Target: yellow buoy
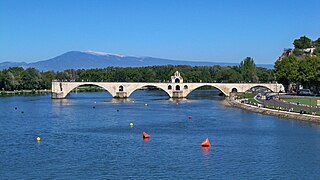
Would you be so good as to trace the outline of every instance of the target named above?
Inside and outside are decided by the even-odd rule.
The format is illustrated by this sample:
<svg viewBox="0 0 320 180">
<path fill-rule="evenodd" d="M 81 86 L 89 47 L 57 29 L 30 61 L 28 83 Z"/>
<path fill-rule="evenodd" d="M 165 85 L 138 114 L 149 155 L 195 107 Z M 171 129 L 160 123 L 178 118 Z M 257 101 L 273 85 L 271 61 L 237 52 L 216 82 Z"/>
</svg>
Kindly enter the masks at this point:
<svg viewBox="0 0 320 180">
<path fill-rule="evenodd" d="M 39 137 L 37 137 L 36 140 L 39 141 L 42 139 Z"/>
<path fill-rule="evenodd" d="M 131 128 L 132 126 L 133 128 L 133 123 L 132 122 L 129 124 Z"/>
</svg>

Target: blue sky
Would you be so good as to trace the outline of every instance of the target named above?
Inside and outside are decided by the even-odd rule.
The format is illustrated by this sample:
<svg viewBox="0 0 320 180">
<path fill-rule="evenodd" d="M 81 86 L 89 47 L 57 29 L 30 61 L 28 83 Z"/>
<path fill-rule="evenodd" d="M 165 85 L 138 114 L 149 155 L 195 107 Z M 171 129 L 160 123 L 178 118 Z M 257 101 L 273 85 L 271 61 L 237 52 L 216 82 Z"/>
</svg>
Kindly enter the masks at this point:
<svg viewBox="0 0 320 180">
<path fill-rule="evenodd" d="M 256 63 L 272 64 L 282 52 L 283 48 L 292 47 L 293 40 L 303 35 L 307 36 L 314 40 L 320 36 L 320 0 L 314 0 L 237 0 L 148 0 L 54 0 L 50 1 L 28 0 L 0 0 L 0 62 L 7 61 L 22 61 L 31 62 L 48 59 L 71 50 L 91 50 L 128 55 L 149 56 L 181 60 L 225 62 L 239 62 L 248 56 L 253 57 Z"/>
</svg>

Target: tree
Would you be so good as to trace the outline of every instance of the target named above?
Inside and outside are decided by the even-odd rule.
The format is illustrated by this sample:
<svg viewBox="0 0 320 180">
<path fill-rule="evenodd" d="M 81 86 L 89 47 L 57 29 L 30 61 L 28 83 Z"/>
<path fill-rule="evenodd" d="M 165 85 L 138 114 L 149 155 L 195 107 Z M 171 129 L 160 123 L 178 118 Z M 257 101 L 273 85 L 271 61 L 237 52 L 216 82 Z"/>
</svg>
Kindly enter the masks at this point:
<svg viewBox="0 0 320 180">
<path fill-rule="evenodd" d="M 270 69 L 262 68 L 258 67 L 260 68 L 257 68 L 257 75 L 260 82 L 270 82 L 274 81 L 274 71 Z"/>
<path fill-rule="evenodd" d="M 318 48 L 317 46 L 313 52 L 313 54 L 319 57 L 320 57 L 320 45 Z"/>
<path fill-rule="evenodd" d="M 201 78 L 202 82 L 211 82 L 213 81 L 212 78 L 209 67 L 208 66 L 204 66 L 200 69 L 204 69 L 201 71 Z"/>
<path fill-rule="evenodd" d="M 250 57 L 248 57 L 241 61 L 239 68 L 240 73 L 244 82 L 258 82 L 258 79 L 256 66 L 253 59 Z"/>
<path fill-rule="evenodd" d="M 312 56 L 314 57 L 308 56 L 298 61 L 298 71 L 297 82 L 298 82 L 304 86 L 304 87 L 309 88 L 315 89 L 318 84 L 319 86 L 320 74 L 320 58 L 318 57 Z"/>
<path fill-rule="evenodd" d="M 2 82 L 3 80 L 3 86 L 4 90 L 8 90 L 10 91 L 15 90 L 16 84 L 15 78 L 12 72 L 8 71 L 5 71 L 4 74 Z"/>
<path fill-rule="evenodd" d="M 13 87 L 15 90 L 19 90 L 22 89 L 22 75 L 24 71 L 25 70 L 21 67 L 12 67 L 8 69 L 8 72 L 11 72 L 13 76 Z"/>
<path fill-rule="evenodd" d="M 312 40 L 305 36 L 300 37 L 299 39 L 295 39 L 293 43 L 294 47 L 297 49 L 302 49 L 311 48 L 312 46 Z"/>
<path fill-rule="evenodd" d="M 319 38 L 313 42 L 313 46 L 316 47 L 320 48 L 320 38 Z"/>
<path fill-rule="evenodd" d="M 221 69 L 217 70 L 216 75 L 216 81 L 220 83 L 233 83 L 238 82 L 242 80 L 241 75 L 236 69 L 235 67 L 222 67 Z"/>
<path fill-rule="evenodd" d="M 70 77 L 68 73 L 64 72 L 57 72 L 55 76 L 55 79 L 62 81 L 69 81 L 70 79 Z"/>
<path fill-rule="evenodd" d="M 23 85 L 23 89 L 27 89 L 31 90 L 36 89 L 40 89 L 41 87 L 41 76 L 40 72 L 37 69 L 33 68 L 28 68 L 23 72 L 22 77 Z"/>
<path fill-rule="evenodd" d="M 49 72 L 45 72 L 41 73 L 41 89 L 50 89 L 52 84 L 52 80 L 55 79 L 55 73 L 52 71 L 47 71 Z"/>
<path fill-rule="evenodd" d="M 298 66 L 299 60 L 294 56 L 290 56 L 285 58 L 284 58 L 280 61 L 276 61 L 275 63 L 274 70 L 277 81 L 281 83 L 288 88 L 289 88 L 289 85 L 293 83 L 296 83 L 298 78 Z"/>
</svg>

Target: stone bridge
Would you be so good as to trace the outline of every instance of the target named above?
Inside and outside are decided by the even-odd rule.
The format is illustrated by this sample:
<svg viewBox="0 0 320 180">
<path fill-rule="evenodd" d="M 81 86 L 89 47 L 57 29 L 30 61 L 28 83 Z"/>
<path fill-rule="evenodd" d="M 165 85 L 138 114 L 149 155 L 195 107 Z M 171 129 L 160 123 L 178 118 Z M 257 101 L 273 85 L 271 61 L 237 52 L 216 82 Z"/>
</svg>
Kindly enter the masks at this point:
<svg viewBox="0 0 320 180">
<path fill-rule="evenodd" d="M 274 92 L 284 92 L 284 88 L 282 84 L 274 83 L 184 83 L 183 79 L 178 71 L 171 77 L 171 82 L 165 83 L 146 83 L 124 82 L 60 82 L 52 81 L 52 99 L 62 99 L 66 97 L 71 91 L 80 86 L 92 85 L 101 87 L 110 93 L 112 97 L 119 98 L 126 98 L 130 96 L 136 90 L 147 86 L 151 86 L 156 87 L 166 92 L 170 98 L 184 98 L 188 96 L 194 90 L 204 86 L 210 86 L 215 88 L 221 91 L 225 96 L 229 96 L 233 92 L 245 92 L 255 87 L 264 87 Z"/>
</svg>

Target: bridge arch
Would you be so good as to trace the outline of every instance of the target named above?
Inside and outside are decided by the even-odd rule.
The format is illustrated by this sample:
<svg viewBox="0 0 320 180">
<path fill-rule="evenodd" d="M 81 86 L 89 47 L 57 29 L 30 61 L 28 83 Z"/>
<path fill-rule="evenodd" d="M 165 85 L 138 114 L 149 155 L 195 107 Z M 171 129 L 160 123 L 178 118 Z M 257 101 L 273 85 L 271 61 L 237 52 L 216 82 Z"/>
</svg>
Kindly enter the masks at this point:
<svg viewBox="0 0 320 180">
<path fill-rule="evenodd" d="M 95 83 L 85 83 L 83 84 L 77 84 L 73 86 L 68 88 L 68 89 L 64 91 L 64 97 L 68 96 L 72 90 L 73 90 L 79 87 L 84 86 L 94 86 L 102 88 L 107 92 L 113 97 L 114 96 L 108 88 L 107 90 L 107 88 Z"/>
<path fill-rule="evenodd" d="M 144 84 L 146 85 L 142 85 L 137 87 L 133 89 L 129 92 L 128 91 L 127 97 L 130 97 L 131 94 L 137 90 L 142 88 L 145 87 L 155 87 L 160 89 L 165 92 L 168 96 L 169 97 L 171 97 L 170 93 L 167 89 L 167 86 L 163 87 L 152 84 Z"/>
<path fill-rule="evenodd" d="M 217 86 L 209 84 L 205 84 L 201 85 L 192 87 L 192 90 L 191 88 L 189 89 L 190 91 L 185 94 L 185 98 L 186 97 L 194 91 L 202 87 L 203 87 L 207 86 L 212 87 L 220 91 L 224 96 L 228 96 L 229 92 L 226 92 L 221 88 Z"/>
<path fill-rule="evenodd" d="M 263 85 L 258 85 L 257 84 L 250 86 L 247 90 L 246 88 L 244 92 L 246 92 L 252 89 L 253 88 L 264 88 L 271 91 L 272 92 L 276 92 L 276 90 L 273 90 L 272 87 L 270 87 Z"/>
</svg>

